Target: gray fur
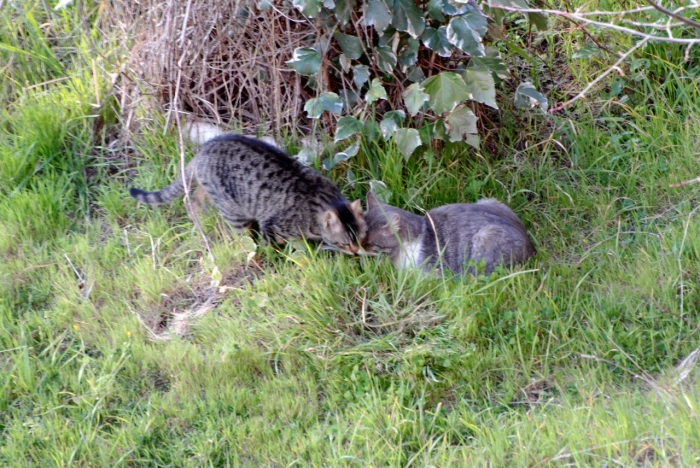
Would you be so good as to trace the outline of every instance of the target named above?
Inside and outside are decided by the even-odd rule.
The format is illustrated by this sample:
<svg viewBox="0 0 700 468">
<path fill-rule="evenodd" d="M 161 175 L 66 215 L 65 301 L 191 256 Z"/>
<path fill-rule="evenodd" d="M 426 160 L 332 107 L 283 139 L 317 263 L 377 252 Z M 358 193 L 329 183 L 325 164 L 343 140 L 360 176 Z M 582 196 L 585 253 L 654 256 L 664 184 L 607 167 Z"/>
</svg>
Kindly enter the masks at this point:
<svg viewBox="0 0 700 468">
<path fill-rule="evenodd" d="M 401 209 L 379 203 L 371 192 L 367 198 L 367 210 L 364 215 L 367 226 L 367 236 L 363 245 L 366 254 L 373 255 L 387 253 L 397 267 L 422 266 L 426 270 L 442 270 L 446 268 L 460 275 L 471 259 L 476 263 L 483 261 L 485 274 L 490 274 L 499 265 L 509 267 L 526 260 L 536 253 L 522 222 L 507 206 L 493 199 L 484 199 L 474 204 L 450 204 L 428 211 L 426 216 L 419 216 Z M 475 269 L 470 265 L 466 271 L 474 275 Z"/>
<path fill-rule="evenodd" d="M 226 134 L 212 139 L 204 144 L 185 170 L 185 178 L 192 181 L 192 186 L 198 185 L 230 224 L 237 229 L 256 228 L 266 241 L 277 242 L 303 237 L 310 240 L 321 240 L 336 249 L 352 254 L 356 253 L 366 232 L 360 199 L 350 204 L 330 180 L 314 170 L 305 166 L 279 149 L 256 139 L 234 134 Z M 134 188 L 130 188 L 130 194 L 140 202 L 151 204 L 167 203 L 185 194 L 182 174 L 168 186 L 156 192 L 149 192 Z"/>
</svg>

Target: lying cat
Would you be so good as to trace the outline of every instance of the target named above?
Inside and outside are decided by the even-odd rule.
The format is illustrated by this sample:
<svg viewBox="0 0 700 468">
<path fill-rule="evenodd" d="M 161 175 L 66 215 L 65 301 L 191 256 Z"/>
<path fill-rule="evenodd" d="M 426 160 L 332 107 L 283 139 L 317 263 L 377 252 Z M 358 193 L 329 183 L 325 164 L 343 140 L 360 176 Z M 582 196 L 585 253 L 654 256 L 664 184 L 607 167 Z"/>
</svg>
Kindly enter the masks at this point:
<svg viewBox="0 0 700 468">
<path fill-rule="evenodd" d="M 342 196 L 338 188 L 327 178 L 312 169 L 307 167 L 277 148 L 257 139 L 234 134 L 224 134 L 206 142 L 185 169 L 185 178 L 194 182 L 208 197 L 229 223 L 236 229 L 252 229 L 260 233 L 265 241 L 281 243 L 291 239 L 303 237 L 310 240 L 321 240 L 330 247 L 351 254 L 356 254 L 366 233 L 366 229 L 360 200 L 350 203 Z M 160 204 L 170 202 L 186 192 L 181 174 L 177 179 L 168 186 L 156 192 L 148 192 L 132 187 L 129 192 L 137 201 L 149 204 Z"/>
<path fill-rule="evenodd" d="M 371 255 L 388 254 L 396 268 L 421 267 L 426 271 L 435 269 L 439 272 L 446 268 L 460 275 L 466 267 L 468 273 L 476 274 L 476 267 L 467 265 L 472 260 L 476 263 L 483 261 L 484 273 L 489 275 L 499 264 L 508 267 L 526 260 L 536 252 L 520 219 L 505 205 L 493 199 L 484 199 L 474 204 L 450 204 L 431 210 L 423 217 L 401 209 L 380 203 L 373 194 L 368 193 L 366 210 L 367 236 L 363 244 L 364 254 Z"/>
</svg>

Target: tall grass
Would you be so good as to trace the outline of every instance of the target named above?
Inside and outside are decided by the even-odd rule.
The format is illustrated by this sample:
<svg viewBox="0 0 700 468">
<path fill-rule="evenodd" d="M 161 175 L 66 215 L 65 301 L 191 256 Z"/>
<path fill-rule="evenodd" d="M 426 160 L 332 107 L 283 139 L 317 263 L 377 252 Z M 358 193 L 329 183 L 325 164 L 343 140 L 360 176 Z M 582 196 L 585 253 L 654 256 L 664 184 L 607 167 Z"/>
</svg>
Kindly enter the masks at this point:
<svg viewBox="0 0 700 468">
<path fill-rule="evenodd" d="M 538 255 L 524 266 L 486 278 L 437 278 L 395 269 L 386 259 L 338 257 L 299 242 L 282 249 L 261 246 L 253 257 L 249 239 L 234 234 L 214 211 L 201 214 L 201 221 L 212 247 L 212 257 L 180 204 L 161 208 L 137 207 L 125 190 L 130 183 L 156 188 L 176 176 L 178 156 L 175 140 L 155 129 L 143 139 L 135 172 L 106 161 L 92 134 L 92 119 L 108 80 L 89 58 L 108 51 L 96 49 L 94 18 L 86 22 L 79 4 L 55 14 L 38 2 L 12 3 L 0 34 L 0 53 L 14 64 L 3 71 L 0 155 L 0 463 L 4 466 L 519 466 L 562 465 L 685 466 L 697 464 L 699 391 L 691 360 L 681 371 L 675 367 L 698 346 L 700 230 L 694 216 L 699 192 L 696 184 L 670 189 L 669 184 L 697 176 L 700 100 L 698 84 L 666 49 L 649 48 L 641 58 L 653 64 L 654 74 L 626 82 L 624 100 L 612 99 L 548 121 L 550 131 L 531 147 L 514 146 L 520 137 L 541 135 L 543 119 L 503 110 L 497 155 L 449 146 L 443 153 L 416 155 L 408 161 L 391 148 L 365 145 L 362 153 L 332 173 L 348 196 L 364 196 L 370 179 L 385 182 L 392 203 L 413 210 L 492 196 L 506 202 L 522 217 L 538 247 Z M 344 176 L 349 168 L 357 175 L 354 185 Z"/>
</svg>

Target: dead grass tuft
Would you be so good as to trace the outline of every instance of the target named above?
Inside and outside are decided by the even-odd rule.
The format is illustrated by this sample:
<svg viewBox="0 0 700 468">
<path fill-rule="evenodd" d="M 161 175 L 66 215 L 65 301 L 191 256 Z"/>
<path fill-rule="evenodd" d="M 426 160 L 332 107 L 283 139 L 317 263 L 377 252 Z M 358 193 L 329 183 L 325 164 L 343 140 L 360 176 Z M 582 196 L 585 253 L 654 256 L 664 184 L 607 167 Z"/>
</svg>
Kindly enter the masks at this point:
<svg viewBox="0 0 700 468">
<path fill-rule="evenodd" d="M 175 116 L 187 115 L 189 121 L 204 121 L 231 126 L 242 132 L 279 134 L 282 129 L 298 129 L 305 98 L 299 75 L 285 65 L 295 48 L 302 46 L 310 34 L 309 25 L 295 9 L 259 11 L 253 0 L 226 0 L 215 2 L 196 0 L 184 2 L 156 0 L 145 0 L 140 2 L 118 2 L 111 4 L 106 27 L 118 33 L 127 49 L 128 57 L 115 84 L 114 94 L 117 98 L 125 132 L 135 132 L 142 120 L 157 115 L 166 115 L 166 124 L 173 124 Z"/>
</svg>

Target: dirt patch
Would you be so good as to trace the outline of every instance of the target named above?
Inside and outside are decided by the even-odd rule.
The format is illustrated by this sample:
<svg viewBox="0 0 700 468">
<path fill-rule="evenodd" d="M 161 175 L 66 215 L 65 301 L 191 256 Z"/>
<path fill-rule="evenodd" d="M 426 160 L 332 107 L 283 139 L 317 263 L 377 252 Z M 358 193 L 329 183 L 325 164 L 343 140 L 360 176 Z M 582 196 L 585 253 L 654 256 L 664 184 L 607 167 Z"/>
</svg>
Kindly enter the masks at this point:
<svg viewBox="0 0 700 468">
<path fill-rule="evenodd" d="M 218 285 L 212 285 L 211 280 L 207 275 L 203 275 L 189 283 L 180 283 L 170 291 L 161 293 L 161 299 L 156 305 L 148 309 L 135 313 L 141 324 L 146 330 L 150 338 L 155 341 L 167 341 L 177 337 L 188 337 L 193 323 L 199 318 L 215 309 L 231 289 L 237 289 L 243 287 L 264 274 L 264 264 L 257 262 L 251 262 L 250 266 L 240 265 L 223 273 Z"/>
</svg>

